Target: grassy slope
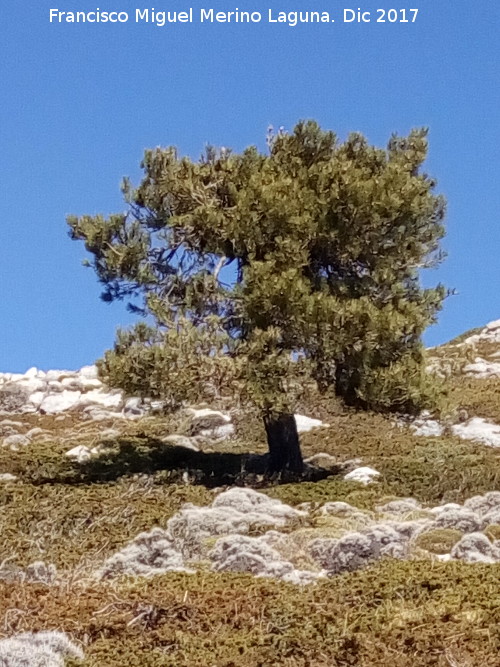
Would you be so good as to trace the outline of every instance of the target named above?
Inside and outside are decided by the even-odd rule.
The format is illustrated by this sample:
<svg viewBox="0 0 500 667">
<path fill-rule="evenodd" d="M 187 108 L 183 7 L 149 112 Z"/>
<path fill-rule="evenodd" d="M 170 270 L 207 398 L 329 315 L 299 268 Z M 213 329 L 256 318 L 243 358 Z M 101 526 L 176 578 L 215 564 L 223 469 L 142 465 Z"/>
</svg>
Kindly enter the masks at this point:
<svg viewBox="0 0 500 667">
<path fill-rule="evenodd" d="M 179 465 L 183 462 L 159 453 L 157 436 L 183 431 L 183 423 L 173 420 L 146 420 L 126 426 L 121 445 L 122 460 L 111 457 L 97 470 L 88 467 L 78 470 L 60 455 L 75 444 L 97 445 L 102 430 L 118 424 L 88 424 L 71 417 L 64 419 L 24 416 L 25 430 L 39 425 L 46 432 L 26 450 L 15 453 L 0 449 L 0 471 L 19 475 L 18 482 L 0 484 L 0 561 L 5 558 L 22 567 L 37 559 L 55 563 L 62 577 L 56 586 L 0 582 L 0 634 L 5 637 L 24 630 L 62 629 L 86 645 L 86 665 L 143 667 L 178 666 L 224 667 L 349 665 L 466 667 L 499 665 L 500 628 L 499 566 L 422 562 L 383 562 L 362 571 L 339 576 L 305 589 L 279 582 L 221 573 L 175 574 L 144 580 L 89 584 L 86 573 L 142 531 L 164 523 L 186 502 L 210 504 L 214 492 L 204 486 L 181 484 L 178 474 L 157 470 L 162 467 Z M 355 457 L 383 473 L 380 483 L 365 487 L 334 477 L 318 482 L 267 487 L 266 492 L 291 504 L 309 501 L 343 500 L 369 510 L 384 499 L 412 496 L 427 504 L 463 500 L 473 495 L 500 488 L 500 451 L 451 438 L 418 438 L 381 416 L 328 410 L 322 412 L 332 426 L 303 436 L 304 455 L 326 452 L 342 461 Z M 475 415 L 500 420 L 499 386 L 498 382 L 451 378 L 450 400 L 455 409 L 466 407 Z M 239 440 L 225 447 L 232 451 L 264 451 L 262 427 L 250 414 L 239 425 Z M 209 462 L 219 467 L 229 460 L 221 450 Z M 135 467 L 130 472 L 149 474 L 121 476 L 131 455 Z"/>
<path fill-rule="evenodd" d="M 464 365 L 473 362 L 478 358 L 498 363 L 500 359 L 500 344 L 491 341 L 481 340 L 471 345 L 465 343 L 466 339 L 477 334 L 481 333 L 482 329 L 478 328 L 465 333 L 446 344 L 431 350 L 430 357 L 439 363 L 443 361 L 447 371 L 447 386 L 448 392 L 447 409 L 452 415 L 462 408 L 471 417 L 482 417 L 500 424 L 500 378 L 479 379 L 465 376 L 462 372 Z"/>
</svg>

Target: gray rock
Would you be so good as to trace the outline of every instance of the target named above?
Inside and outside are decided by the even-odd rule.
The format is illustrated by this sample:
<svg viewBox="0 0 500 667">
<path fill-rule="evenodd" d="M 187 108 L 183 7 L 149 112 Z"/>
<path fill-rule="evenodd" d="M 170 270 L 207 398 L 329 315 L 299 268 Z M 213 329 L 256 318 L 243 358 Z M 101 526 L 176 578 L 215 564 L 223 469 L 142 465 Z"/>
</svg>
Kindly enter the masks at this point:
<svg viewBox="0 0 500 667">
<path fill-rule="evenodd" d="M 48 432 L 43 429 L 39 427 L 35 427 L 31 429 L 24 435 L 30 439 L 32 439 L 37 436 L 42 435 L 51 435 Z"/>
<path fill-rule="evenodd" d="M 500 491 L 491 491 L 482 496 L 480 495 L 472 497 L 465 501 L 464 506 L 465 507 L 481 515 L 489 513 L 493 510 L 500 510 Z"/>
<path fill-rule="evenodd" d="M 132 415 L 139 416 L 143 416 L 146 412 L 141 399 L 137 397 L 131 397 L 133 398 L 128 398 L 125 402 L 124 408 L 124 412 L 127 416 Z"/>
<path fill-rule="evenodd" d="M 191 422 L 189 432 L 191 436 L 199 435 L 203 437 L 219 440 L 229 437 L 234 433 L 234 427 L 231 421 L 231 417 L 219 411 L 212 410 L 207 408 L 203 408 L 199 409 L 189 408 L 186 413 L 191 417 Z"/>
<path fill-rule="evenodd" d="M 380 476 L 380 472 L 377 471 L 371 467 L 363 466 L 364 467 L 356 468 L 344 476 L 345 481 L 353 481 L 361 483 L 365 485 L 372 483 Z"/>
<path fill-rule="evenodd" d="M 72 643 L 64 633 L 47 631 L 35 633 L 27 632 L 0 641 L 0 666 L 5 667 L 64 667 L 65 657 L 84 658 L 83 652 L 76 644 Z"/>
<path fill-rule="evenodd" d="M 141 533 L 131 542 L 118 552 L 106 560 L 99 572 L 100 578 L 106 579 L 125 574 L 140 576 L 149 576 L 174 571 L 190 572 L 184 565 L 181 553 L 173 547 L 171 538 L 165 530 L 158 527 L 148 532 Z"/>
<path fill-rule="evenodd" d="M 82 445 L 78 445 L 71 449 L 64 454 L 69 458 L 73 459 L 80 463 L 87 461 L 92 457 L 92 453 L 90 448 L 86 446 Z"/>
<path fill-rule="evenodd" d="M 24 426 L 23 422 L 18 421 L 9 419 L 3 419 L 0 423 L 0 427 L 10 427 L 16 429 L 23 428 Z"/>
<path fill-rule="evenodd" d="M 493 563 L 500 562 L 500 549 L 489 541 L 486 535 L 482 533 L 476 532 L 464 536 L 453 548 L 451 552 L 452 558 L 471 563 Z"/>
<path fill-rule="evenodd" d="M 405 499 L 400 499 L 389 502 L 381 506 L 377 506 L 377 511 L 385 513 L 401 515 L 399 514 L 405 514 L 421 509 L 422 505 L 416 500 L 412 498 L 403 498 Z"/>
<path fill-rule="evenodd" d="M 50 393 L 60 393 L 62 392 L 64 388 L 62 383 L 58 381 L 54 380 L 48 382 L 47 388 Z"/>
<path fill-rule="evenodd" d="M 39 407 L 40 412 L 47 414 L 53 414 L 68 410 L 76 406 L 80 401 L 82 392 L 65 389 L 60 393 L 47 395 L 42 401 Z"/>
<path fill-rule="evenodd" d="M 440 513 L 433 522 L 433 527 L 438 528 L 447 528 L 459 530 L 465 533 L 472 533 L 481 530 L 483 526 L 483 522 L 478 514 L 467 508 L 463 507 L 459 509 L 449 509 Z"/>
</svg>

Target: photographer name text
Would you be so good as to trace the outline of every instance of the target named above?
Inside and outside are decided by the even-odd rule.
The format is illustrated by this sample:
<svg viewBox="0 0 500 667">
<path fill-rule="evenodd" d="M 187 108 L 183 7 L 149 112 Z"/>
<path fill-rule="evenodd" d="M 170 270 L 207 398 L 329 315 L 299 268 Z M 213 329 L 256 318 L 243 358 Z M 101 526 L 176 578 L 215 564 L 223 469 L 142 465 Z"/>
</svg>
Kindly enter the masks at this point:
<svg viewBox="0 0 500 667">
<path fill-rule="evenodd" d="M 57 8 L 49 8 L 49 22 L 53 24 L 123 24 L 127 23 L 146 24 L 161 27 L 176 24 L 257 24 L 264 23 L 294 27 L 300 24 L 322 24 L 343 23 L 349 24 L 364 23 L 416 23 L 420 10 L 413 8 L 381 8 L 368 11 L 358 7 L 340 9 L 334 13 L 327 11 L 280 11 L 272 8 L 265 11 L 244 11 L 237 8 L 229 11 L 222 11 L 211 8 L 194 9 L 190 8 L 172 11 L 159 11 L 153 8 L 136 9 L 132 12 L 122 11 L 108 11 L 97 8 L 92 11 L 64 11 Z"/>
</svg>

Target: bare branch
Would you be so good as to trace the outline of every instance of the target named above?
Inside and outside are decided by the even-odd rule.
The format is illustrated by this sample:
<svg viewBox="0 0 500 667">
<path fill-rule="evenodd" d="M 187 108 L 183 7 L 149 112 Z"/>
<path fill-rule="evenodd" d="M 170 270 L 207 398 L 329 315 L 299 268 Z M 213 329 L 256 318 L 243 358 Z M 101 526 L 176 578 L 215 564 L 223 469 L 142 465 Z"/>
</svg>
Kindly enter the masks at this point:
<svg viewBox="0 0 500 667">
<path fill-rule="evenodd" d="M 222 256 L 219 261 L 214 270 L 214 271 L 213 275 L 214 281 L 218 281 L 218 276 L 221 270 L 225 264 L 227 260 L 227 256 Z"/>
</svg>

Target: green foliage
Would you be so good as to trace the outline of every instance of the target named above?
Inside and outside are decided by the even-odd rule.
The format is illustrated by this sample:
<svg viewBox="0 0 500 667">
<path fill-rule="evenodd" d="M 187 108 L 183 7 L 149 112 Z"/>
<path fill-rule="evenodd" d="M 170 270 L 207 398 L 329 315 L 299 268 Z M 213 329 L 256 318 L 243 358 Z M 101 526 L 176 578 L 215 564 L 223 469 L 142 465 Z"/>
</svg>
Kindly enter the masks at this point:
<svg viewBox="0 0 500 667">
<path fill-rule="evenodd" d="M 131 395 L 161 399 L 169 409 L 177 409 L 184 401 L 201 402 L 205 400 L 220 400 L 225 397 L 235 398 L 239 390 L 237 379 L 237 364 L 227 352 L 232 341 L 225 332 L 220 330 L 212 317 L 203 328 L 198 328 L 187 319 L 180 320 L 175 327 L 162 332 L 141 322 L 129 331 L 120 330 L 113 350 L 107 351 L 103 359 L 97 363 L 101 377 L 111 384 L 119 387 Z"/>
<path fill-rule="evenodd" d="M 416 357 L 406 357 L 387 366 L 367 367 L 362 375 L 357 392 L 358 396 L 368 408 L 381 411 L 394 411 L 402 413 L 417 414 L 423 410 L 438 410 L 443 403 L 445 394 L 445 385 L 426 371 L 420 350 Z"/>
<path fill-rule="evenodd" d="M 292 133 L 271 137 L 269 155 L 250 147 L 239 154 L 209 148 L 198 162 L 178 155 L 174 147 L 146 151 L 142 165 L 145 176 L 136 190 L 126 181 L 122 187 L 129 211 L 123 215 L 69 217 L 72 238 L 82 240 L 93 257 L 93 266 L 105 287 L 104 300 L 128 299 L 132 309 L 153 316 L 156 328 L 136 327 L 131 333 L 120 333 L 115 347 L 99 365 L 106 380 L 135 393 L 152 393 L 174 404 L 205 397 L 208 383 L 216 396 L 227 385 L 242 379 L 246 394 L 265 412 L 286 413 L 293 410 L 306 377 L 313 378 L 322 390 L 331 387 L 349 404 L 376 409 L 414 412 L 433 403 L 433 392 L 423 371 L 421 333 L 435 318 L 445 294 L 442 286 L 425 290 L 419 284 L 419 269 L 440 262 L 439 241 L 443 235 L 444 199 L 434 194 L 435 181 L 420 170 L 427 154 L 426 130 L 413 130 L 408 137 L 392 137 L 385 151 L 369 145 L 361 134 L 351 134 L 344 143 L 312 121 L 298 123 Z"/>
<path fill-rule="evenodd" d="M 279 499 L 287 504 L 296 505 L 307 502 L 321 504 L 332 501 L 343 501 L 361 509 L 371 510 L 390 492 L 390 488 L 383 484 L 370 485 L 366 486 L 346 481 L 339 477 L 330 477 L 330 478 L 316 483 L 306 482 L 299 484 L 284 484 L 266 489 L 266 494 Z"/>
</svg>

